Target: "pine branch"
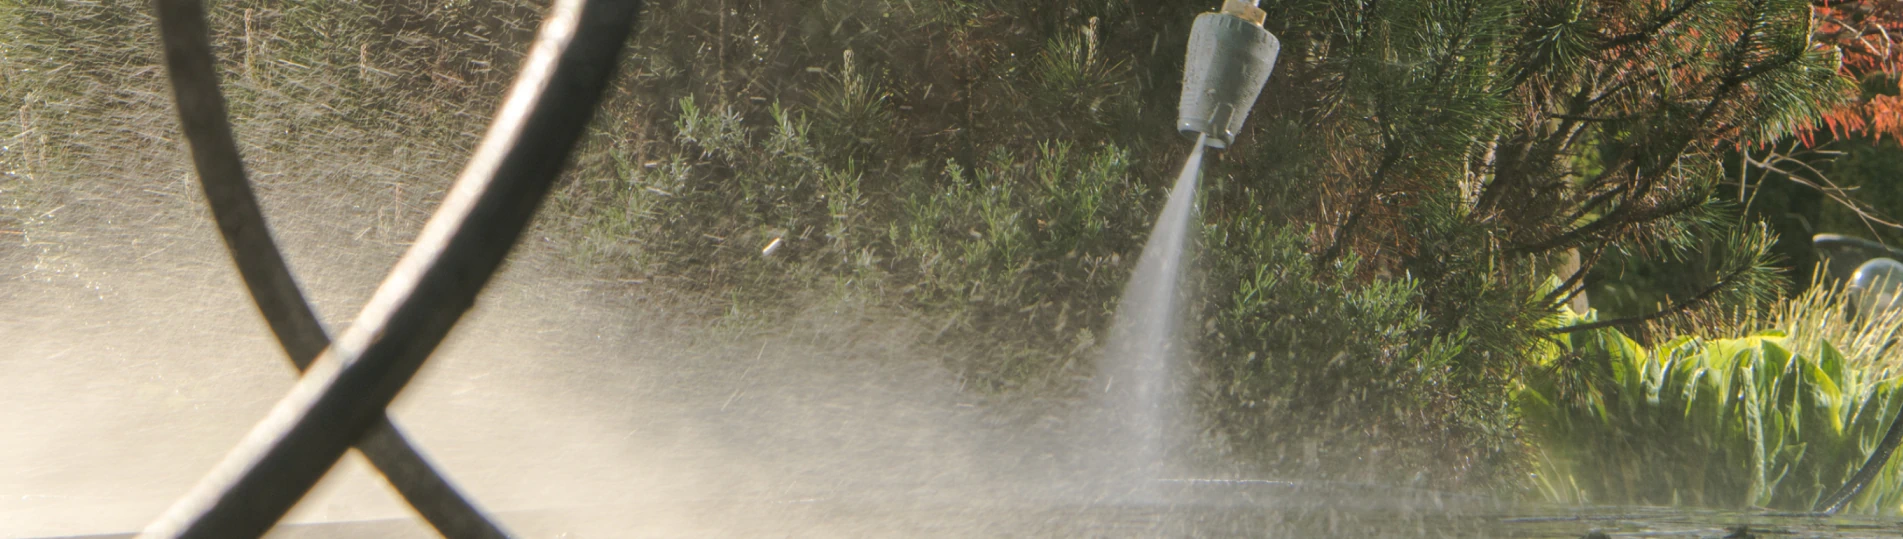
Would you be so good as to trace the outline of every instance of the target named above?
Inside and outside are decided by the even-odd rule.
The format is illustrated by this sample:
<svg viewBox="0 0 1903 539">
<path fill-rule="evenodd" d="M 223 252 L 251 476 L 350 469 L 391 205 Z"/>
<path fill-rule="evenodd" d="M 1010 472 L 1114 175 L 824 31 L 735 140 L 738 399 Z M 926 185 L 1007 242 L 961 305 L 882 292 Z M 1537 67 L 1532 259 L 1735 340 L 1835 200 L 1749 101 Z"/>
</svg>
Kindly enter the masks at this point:
<svg viewBox="0 0 1903 539">
<path fill-rule="evenodd" d="M 1552 292 L 1543 299 L 1543 303 L 1554 308 L 1569 302 L 1585 289 L 1582 283 L 1589 270 L 1595 266 L 1606 251 L 1610 244 L 1602 242 L 1588 254 L 1580 258 L 1580 263 L 1571 276 Z"/>
<path fill-rule="evenodd" d="M 1601 43 L 1601 50 L 1607 50 L 1648 40 L 1658 34 L 1692 9 L 1705 2 L 1705 0 L 1691 0 L 1674 8 L 1670 8 L 1659 19 L 1639 30 L 1625 34 L 1609 37 Z"/>
<path fill-rule="evenodd" d="M 1601 218 L 1541 241 L 1510 247 L 1508 251 L 1526 254 L 1540 253 L 1579 242 L 1587 238 L 1604 238 L 1614 236 L 1619 231 L 1631 226 L 1644 224 L 1671 216 L 1698 206 L 1704 202 L 1698 197 L 1687 197 L 1676 203 L 1654 207 L 1646 211 L 1634 213 L 1631 202 L 1620 204 Z"/>
<path fill-rule="evenodd" d="M 1634 87 L 1639 84 L 1661 78 L 1663 74 L 1681 69 L 1691 64 L 1691 59 L 1702 54 L 1702 49 L 1688 51 L 1684 58 L 1667 65 L 1660 69 L 1653 69 L 1639 70 L 1636 77 L 1626 77 L 1587 101 L 1587 106 L 1596 105 Z M 1622 74 L 1629 75 L 1633 71 L 1628 71 Z"/>
<path fill-rule="evenodd" d="M 1566 114 L 1552 114 L 1552 118 L 1582 122 L 1592 122 L 1597 123 L 1606 122 L 1627 121 L 1638 117 L 1638 114 L 1629 114 L 1609 117 Z"/>
<path fill-rule="evenodd" d="M 1566 334 L 1623 325 L 1649 322 L 1684 312 L 1705 302 L 1755 268 L 1747 265 L 1730 272 L 1691 298 L 1678 302 L 1671 306 L 1649 314 L 1549 329 L 1544 331 L 1550 334 Z"/>
<path fill-rule="evenodd" d="M 1593 195 L 1560 222 L 1565 223 L 1575 222 L 1609 202 L 1615 197 L 1624 192 L 1627 187 L 1626 185 L 1619 185 Z"/>
<path fill-rule="evenodd" d="M 1529 173 L 1524 164 L 1529 163 L 1552 163 L 1553 158 L 1568 151 L 1590 123 L 1561 117 L 1559 113 L 1546 113 L 1548 118 L 1561 118 L 1561 125 L 1546 137 L 1536 137 L 1533 128 L 1546 123 L 1542 120 L 1531 121 L 1521 127 L 1513 147 L 1506 152 L 1514 157 L 1509 161 L 1512 167 L 1499 167 L 1496 159 L 1493 180 L 1484 185 L 1476 207 L 1484 213 L 1495 211 L 1508 188 L 1524 184 Z M 1585 108 L 1581 105 L 1596 88 L 1591 84 L 1582 84 L 1580 89 L 1574 93 L 1569 103 L 1569 109 Z M 1542 102 L 1536 109 L 1543 111 L 1548 107 Z"/>
<path fill-rule="evenodd" d="M 1327 264 L 1339 257 L 1347 246 L 1361 219 L 1377 194 L 1391 175 L 1390 170 L 1403 156 L 1403 149 L 1398 142 L 1390 140 L 1388 144 L 1382 161 L 1372 175 L 1368 186 L 1357 200 L 1348 217 L 1337 230 L 1330 245 L 1318 258 L 1320 263 Z"/>
<path fill-rule="evenodd" d="M 1695 117 L 1692 130 L 1656 163 L 1677 163 L 1721 109 L 1745 83 L 1773 69 L 1784 66 L 1797 59 L 1797 54 L 1782 54 L 1776 61 L 1750 66 L 1744 65 L 1744 58 L 1755 43 L 1752 29 L 1764 23 L 1764 13 L 1754 10 L 1746 17 L 1743 30 L 1727 54 L 1732 69 L 1722 77 L 1719 87 L 1715 89 L 1711 98 Z M 1601 218 L 1543 241 L 1515 248 L 1519 252 L 1543 252 L 1559 246 L 1573 243 L 1588 235 L 1651 219 L 1641 218 L 1621 223 L 1632 202 L 1617 205 Z M 1656 184 L 1660 174 L 1645 174 L 1641 172 L 1634 175 L 1638 180 L 1627 200 L 1634 201 L 1642 200 Z M 1696 206 L 1695 200 L 1649 211 L 1656 218 Z"/>
</svg>

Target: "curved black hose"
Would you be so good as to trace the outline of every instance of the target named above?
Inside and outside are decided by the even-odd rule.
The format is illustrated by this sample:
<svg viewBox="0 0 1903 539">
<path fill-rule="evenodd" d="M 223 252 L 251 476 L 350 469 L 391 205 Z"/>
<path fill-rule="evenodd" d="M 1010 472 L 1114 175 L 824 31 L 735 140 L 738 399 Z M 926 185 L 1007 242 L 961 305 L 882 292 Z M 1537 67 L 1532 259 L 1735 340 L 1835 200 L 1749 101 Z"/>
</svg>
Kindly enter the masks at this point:
<svg viewBox="0 0 1903 539">
<path fill-rule="evenodd" d="M 1877 447 L 1853 476 L 1841 487 L 1829 496 L 1818 501 L 1812 510 L 1826 514 L 1835 514 L 1848 504 L 1885 466 L 1903 438 L 1903 407 L 1900 407 L 1896 416 Z"/>
<path fill-rule="evenodd" d="M 526 226 L 589 120 L 606 87 L 640 6 L 639 0 L 557 0 L 551 8 L 513 86 L 484 139 L 442 205 L 352 325 L 316 359 L 289 394 L 210 473 L 141 535 L 148 537 L 240 537 L 261 535 L 289 510 L 353 443 L 379 424 L 387 424 L 382 412 L 472 303 Z M 298 295 L 287 271 L 263 273 L 255 284 L 247 273 L 247 285 L 266 290 L 259 306 L 268 312 L 303 313 L 311 325 L 296 322 L 296 314 L 273 322 L 273 331 L 287 331 L 285 346 L 302 348 L 321 341 L 322 333 L 306 305 L 263 305 L 264 297 L 283 302 Z M 203 7 L 195 0 L 162 0 L 160 12 L 201 36 L 205 34 Z M 221 230 L 230 227 L 245 250 L 270 241 L 259 214 L 257 221 L 219 215 Z M 218 159 L 216 145 L 194 145 L 194 158 L 210 154 L 214 172 L 242 180 L 242 170 L 234 159 Z M 194 55 L 189 44 L 167 38 L 168 65 L 176 69 Z M 188 128 L 197 116 L 184 112 L 187 92 L 197 106 L 205 106 L 205 86 L 177 89 Z M 222 132 L 225 149 L 235 154 L 228 125 L 221 121 L 209 129 Z M 203 47 L 198 68 L 210 72 L 209 47 Z M 223 117 L 222 98 L 212 98 L 213 111 Z"/>
<path fill-rule="evenodd" d="M 194 0 L 165 0 L 157 3 L 159 27 L 183 132 L 191 146 L 195 167 L 222 237 L 256 305 L 295 366 L 302 372 L 329 344 L 329 338 L 302 295 L 275 242 L 246 177 L 230 126 L 216 74 L 202 2 Z M 433 468 L 387 417 L 379 417 L 357 447 L 397 490 L 436 530 L 450 537 L 502 538 L 508 536 Z"/>
<path fill-rule="evenodd" d="M 218 82 L 202 3 L 195 0 L 165 0 L 157 3 L 159 27 L 183 133 L 189 142 L 202 187 L 221 234 L 252 298 L 294 365 L 302 372 L 330 344 L 328 335 L 302 295 L 273 238 L 248 181 L 234 139 Z M 386 417 L 378 417 L 358 446 L 366 457 L 434 528 L 449 537 L 500 538 L 508 536 L 441 476 Z"/>
<path fill-rule="evenodd" d="M 203 3 L 192 0 L 163 0 L 158 3 L 158 28 L 166 49 L 166 65 L 185 138 L 192 148 L 192 164 L 198 168 L 198 179 L 230 254 L 259 310 L 293 365 L 303 372 L 331 342 L 284 262 L 245 175 L 244 164 L 225 112 L 225 96 L 219 88 Z M 357 447 L 422 517 L 447 537 L 509 537 L 435 470 L 386 417 L 378 417 Z"/>
</svg>

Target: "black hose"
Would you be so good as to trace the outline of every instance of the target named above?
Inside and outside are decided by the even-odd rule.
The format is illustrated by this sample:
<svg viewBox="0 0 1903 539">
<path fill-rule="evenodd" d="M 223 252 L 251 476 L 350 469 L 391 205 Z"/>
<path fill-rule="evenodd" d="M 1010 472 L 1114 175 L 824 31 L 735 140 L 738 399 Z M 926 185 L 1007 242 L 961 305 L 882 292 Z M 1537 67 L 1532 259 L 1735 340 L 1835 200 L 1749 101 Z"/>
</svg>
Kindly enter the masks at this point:
<svg viewBox="0 0 1903 539">
<path fill-rule="evenodd" d="M 191 147 L 200 182 L 223 239 L 257 307 L 296 368 L 302 372 L 329 344 L 329 337 L 301 293 L 275 243 L 246 176 L 227 117 L 225 104 L 216 76 L 203 5 L 197 1 L 164 0 L 158 3 L 158 22 L 165 49 L 168 70 L 184 134 Z M 358 446 L 368 460 L 433 527 L 448 537 L 499 538 L 508 536 L 432 467 L 387 417 L 379 417 Z"/>
<path fill-rule="evenodd" d="M 385 408 L 469 307 L 529 222 L 600 101 L 639 10 L 639 0 L 557 0 L 552 7 L 518 77 L 479 148 L 434 216 L 352 325 L 326 349 L 322 332 L 277 252 L 244 178 L 213 71 L 203 8 L 199 0 L 159 0 L 168 63 L 188 135 L 195 131 L 208 138 L 193 138 L 193 153 L 215 210 L 222 230 L 259 305 L 294 361 L 309 350 L 322 349 L 292 391 L 211 472 L 142 534 L 147 537 L 242 537 L 263 535 L 360 438 L 367 455 L 397 455 L 409 447 L 383 416 Z M 410 449 L 412 467 L 396 460 L 385 472 L 395 484 L 433 481 L 481 523 L 469 528 L 471 534 L 500 533 Z M 455 529 L 442 529 L 438 529 L 451 537 L 465 536 Z"/>
<path fill-rule="evenodd" d="M 1814 506 L 1814 511 L 1829 515 L 1837 513 L 1849 503 L 1887 464 L 1894 451 L 1903 440 L 1903 407 L 1899 407 L 1898 414 L 1893 420 L 1884 437 L 1866 461 L 1846 483 L 1831 495 L 1820 500 Z"/>
</svg>

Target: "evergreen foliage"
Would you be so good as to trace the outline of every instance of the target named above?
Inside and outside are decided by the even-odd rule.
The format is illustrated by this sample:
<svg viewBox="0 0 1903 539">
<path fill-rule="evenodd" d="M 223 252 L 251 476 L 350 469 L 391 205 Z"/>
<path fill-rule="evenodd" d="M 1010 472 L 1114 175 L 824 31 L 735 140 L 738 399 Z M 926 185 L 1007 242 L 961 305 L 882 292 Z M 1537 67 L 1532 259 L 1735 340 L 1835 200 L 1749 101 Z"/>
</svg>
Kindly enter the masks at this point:
<svg viewBox="0 0 1903 539">
<path fill-rule="evenodd" d="M 1894 171 L 1903 165 L 1903 156 L 1894 139 L 1903 132 L 1898 95 L 1903 49 L 1890 45 L 1903 35 L 1903 2 L 1892 0 L 1813 1 L 1812 36 L 1817 48 L 1835 50 L 1841 59 L 1835 63 L 1839 76 L 1858 85 L 1856 97 L 1830 105 L 1819 123 L 1803 126 L 1790 136 L 1740 146 L 1724 153 L 1727 181 L 1720 194 L 1742 208 L 1748 218 L 1769 223 L 1780 237 L 1773 250 L 1781 259 L 1778 264 L 1789 276 L 1793 294 L 1810 284 L 1813 267 L 1820 261 L 1810 242 L 1817 233 L 1849 234 L 1893 243 L 1903 236 L 1896 212 L 1898 197 Z M 1616 262 L 1593 272 L 1588 281 L 1595 306 L 1603 313 L 1632 315 L 1698 292 L 1694 267 L 1702 262 L 1697 255 L 1681 260 L 1665 260 L 1612 252 L 1607 261 Z"/>
<path fill-rule="evenodd" d="M 1539 325 L 1581 286 L 1587 271 L 1610 254 L 1687 258 L 1713 252 L 1696 289 L 1660 312 L 1642 310 L 1629 319 L 1600 322 L 1631 327 L 1645 320 L 1715 313 L 1770 298 L 1780 291 L 1765 235 L 1751 231 L 1715 192 L 1727 180 L 1722 164 L 1729 148 L 1787 138 L 1854 93 L 1851 82 L 1837 74 L 1835 52 L 1809 39 L 1810 4 L 1799 1 L 1684 2 L 1479 1 L 1281 2 L 1265 7 L 1286 52 L 1254 117 L 1262 119 L 1231 155 L 1256 172 L 1224 178 L 1206 201 L 1211 230 L 1242 230 L 1265 213 L 1311 234 L 1302 250 L 1323 268 L 1354 255 L 1356 271 L 1334 285 L 1353 290 L 1400 278 L 1418 292 L 1405 303 L 1423 312 L 1426 322 L 1406 332 L 1399 362 L 1437 375 L 1370 394 L 1364 408 L 1397 410 L 1388 416 L 1333 423 L 1338 430 L 1423 432 L 1438 453 L 1428 461 L 1458 462 L 1483 472 L 1518 453 L 1512 409 L 1498 404 L 1547 335 L 1582 330 Z M 1221 365 L 1248 365 L 1262 354 L 1249 328 L 1271 326 L 1273 319 L 1235 319 L 1208 360 Z M 1219 291 L 1248 288 L 1246 265 L 1230 265 L 1211 280 Z M 1254 422 L 1249 430 L 1290 433 L 1305 425 L 1293 415 Z M 1245 236 L 1214 234 L 1212 251 L 1237 251 Z M 1309 396 L 1312 402 L 1353 402 L 1361 393 L 1340 391 Z M 1577 256 L 1579 271 L 1558 272 L 1564 259 Z M 1296 386 L 1317 374 L 1291 370 Z M 1439 393 L 1440 407 L 1415 404 Z M 1386 362 L 1377 355 L 1342 360 Z"/>
</svg>

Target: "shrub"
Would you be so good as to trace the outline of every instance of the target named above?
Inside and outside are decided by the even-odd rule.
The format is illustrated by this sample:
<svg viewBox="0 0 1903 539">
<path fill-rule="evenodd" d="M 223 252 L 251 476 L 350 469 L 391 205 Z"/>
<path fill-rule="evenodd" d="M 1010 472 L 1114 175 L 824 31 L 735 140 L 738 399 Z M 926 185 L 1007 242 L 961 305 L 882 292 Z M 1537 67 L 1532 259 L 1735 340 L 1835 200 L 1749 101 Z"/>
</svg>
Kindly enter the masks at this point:
<svg viewBox="0 0 1903 539">
<path fill-rule="evenodd" d="M 1830 339 L 1851 333 L 1895 335 L 1895 317 L 1874 322 L 1825 317 L 1843 314 L 1831 291 L 1820 291 L 1792 303 L 1806 312 L 1785 311 L 1778 320 L 1822 322 L 1830 328 L 1796 326 L 1791 333 L 1768 331 L 1737 338 L 1705 339 L 1684 335 L 1647 349 L 1612 328 L 1577 332 L 1556 341 L 1541 368 L 1527 378 L 1520 400 L 1528 432 L 1538 448 L 1540 471 L 1534 476 L 1541 492 L 1554 501 L 1607 504 L 1689 504 L 1740 507 L 1750 506 L 1805 510 L 1843 484 L 1869 456 L 1903 402 L 1900 384 L 1887 370 L 1867 360 L 1848 359 Z M 1894 514 L 1903 509 L 1903 466 L 1894 459 L 1848 508 L 1853 511 Z M 1565 314 L 1556 321 L 1562 325 L 1590 322 L 1593 317 Z M 1867 339 L 1851 341 L 1853 356 L 1870 352 Z"/>
<path fill-rule="evenodd" d="M 1111 301 L 1128 272 L 1123 255 L 1136 252 L 1133 240 L 1114 232 L 1149 220 L 1141 205 L 1145 189 L 1131 178 L 1129 152 L 1112 144 L 1084 152 L 1061 140 L 1018 153 L 997 147 L 975 171 L 948 160 L 936 182 L 917 177 L 902 205 L 902 215 L 888 233 L 900 264 L 895 270 L 915 283 L 908 288 L 912 300 L 984 328 L 995 338 L 1063 343 L 1057 354 L 1043 354 L 1038 366 L 969 364 L 980 380 L 999 388 L 1046 376 L 1071 354 L 1089 349 L 1095 338 L 1087 329 L 1100 326 L 1114 306 Z M 1007 330 L 1004 320 L 1035 322 Z"/>
<path fill-rule="evenodd" d="M 1236 230 L 1209 229 L 1207 243 L 1226 247 L 1216 251 L 1216 274 L 1241 274 L 1240 283 L 1227 298 L 1210 298 L 1224 309 L 1211 315 L 1212 334 L 1203 362 L 1211 380 L 1201 400 L 1213 412 L 1217 428 L 1246 459 L 1275 475 L 1300 474 L 1359 481 L 1403 481 L 1414 479 L 1458 477 L 1476 463 L 1466 451 L 1475 445 L 1476 424 L 1463 416 L 1462 394 L 1451 361 L 1462 343 L 1421 337 L 1431 326 L 1416 280 L 1403 277 L 1357 282 L 1361 261 L 1352 255 L 1324 264 L 1303 250 L 1309 232 L 1270 225 Z"/>
</svg>

